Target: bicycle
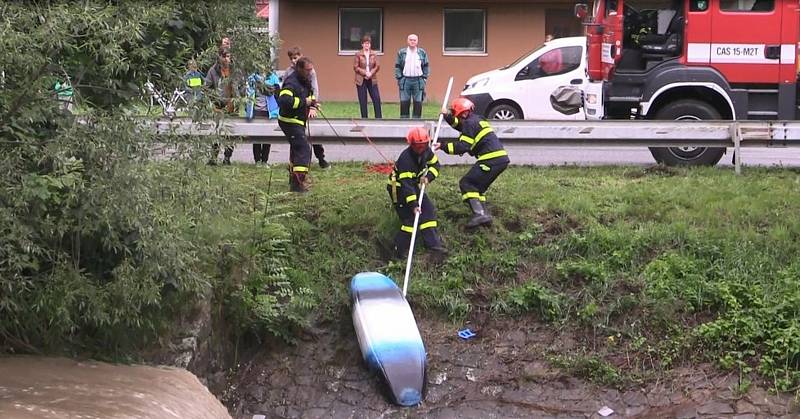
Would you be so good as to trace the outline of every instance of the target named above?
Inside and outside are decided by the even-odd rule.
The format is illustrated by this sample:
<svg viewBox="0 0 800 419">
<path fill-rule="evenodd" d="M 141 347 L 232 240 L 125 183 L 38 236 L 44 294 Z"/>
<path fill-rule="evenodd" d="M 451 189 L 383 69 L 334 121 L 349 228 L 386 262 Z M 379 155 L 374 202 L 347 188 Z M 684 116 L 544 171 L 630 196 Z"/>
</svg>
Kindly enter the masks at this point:
<svg viewBox="0 0 800 419">
<path fill-rule="evenodd" d="M 162 114 L 171 120 L 176 116 L 177 112 L 180 108 L 187 107 L 189 103 L 186 99 L 187 92 L 179 88 L 175 88 L 169 100 L 158 90 L 157 90 L 152 82 L 148 81 L 143 85 L 149 96 L 149 102 L 148 113 L 155 103 L 158 103 L 162 110 Z"/>
</svg>

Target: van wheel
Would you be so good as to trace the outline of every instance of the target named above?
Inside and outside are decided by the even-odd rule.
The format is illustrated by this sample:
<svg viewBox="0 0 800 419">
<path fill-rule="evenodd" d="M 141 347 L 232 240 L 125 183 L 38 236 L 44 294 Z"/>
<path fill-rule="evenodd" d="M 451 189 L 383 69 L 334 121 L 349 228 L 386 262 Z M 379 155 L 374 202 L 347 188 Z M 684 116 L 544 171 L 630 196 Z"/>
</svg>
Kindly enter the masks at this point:
<svg viewBox="0 0 800 419">
<path fill-rule="evenodd" d="M 489 109 L 487 115 L 489 119 L 507 120 L 516 119 L 522 119 L 522 114 L 515 106 L 507 104 L 498 104 Z"/>
<path fill-rule="evenodd" d="M 656 161 L 669 166 L 699 166 L 703 165 L 712 166 L 718 163 L 727 149 L 725 148 L 699 147 L 681 147 L 661 148 L 651 147 L 650 151 Z M 686 99 L 671 103 L 658 110 L 652 119 L 661 120 L 682 120 L 686 121 L 707 120 L 718 120 L 722 119 L 718 110 L 706 102 L 690 99 Z"/>
</svg>

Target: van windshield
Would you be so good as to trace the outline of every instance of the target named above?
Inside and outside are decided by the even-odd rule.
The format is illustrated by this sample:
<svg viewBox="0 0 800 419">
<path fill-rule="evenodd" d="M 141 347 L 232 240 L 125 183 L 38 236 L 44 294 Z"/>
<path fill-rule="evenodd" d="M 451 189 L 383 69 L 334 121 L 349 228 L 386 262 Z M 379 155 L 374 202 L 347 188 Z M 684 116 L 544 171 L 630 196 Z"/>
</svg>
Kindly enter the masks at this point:
<svg viewBox="0 0 800 419">
<path fill-rule="evenodd" d="M 525 53 L 511 63 L 507 65 L 500 68 L 502 70 L 504 70 L 514 66 L 522 61 L 526 59 L 532 54 L 546 46 L 543 44 L 536 48 Z"/>
</svg>

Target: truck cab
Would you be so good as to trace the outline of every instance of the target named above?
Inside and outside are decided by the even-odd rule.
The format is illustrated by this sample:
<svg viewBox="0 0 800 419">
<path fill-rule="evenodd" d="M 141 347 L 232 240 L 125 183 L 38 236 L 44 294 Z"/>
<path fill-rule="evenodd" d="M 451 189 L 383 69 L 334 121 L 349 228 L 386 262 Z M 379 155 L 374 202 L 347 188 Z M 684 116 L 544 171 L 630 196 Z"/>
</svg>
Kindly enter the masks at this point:
<svg viewBox="0 0 800 419">
<path fill-rule="evenodd" d="M 797 84 L 798 0 L 598 0 L 593 3 L 591 16 L 586 16 L 588 64 L 587 71 L 589 82 L 584 92 L 586 118 L 703 120 L 710 119 L 797 119 Z M 724 149 L 696 148 L 653 148 L 652 153 L 656 160 L 668 164 L 715 164 L 723 155 Z M 589 11 L 586 5 L 578 5 L 575 9 Z"/>
</svg>

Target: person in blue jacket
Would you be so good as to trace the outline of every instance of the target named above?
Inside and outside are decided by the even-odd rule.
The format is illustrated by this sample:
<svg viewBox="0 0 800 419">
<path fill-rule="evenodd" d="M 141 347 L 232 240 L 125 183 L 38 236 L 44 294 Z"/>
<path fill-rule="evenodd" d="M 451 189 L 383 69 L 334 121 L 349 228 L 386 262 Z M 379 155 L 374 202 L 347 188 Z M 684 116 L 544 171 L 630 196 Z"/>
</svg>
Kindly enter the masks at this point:
<svg viewBox="0 0 800 419">
<path fill-rule="evenodd" d="M 279 114 L 279 107 L 275 96 L 280 88 L 280 81 L 276 74 L 270 71 L 265 66 L 250 75 L 247 80 L 246 92 L 247 100 L 245 111 L 246 118 L 249 122 L 257 116 L 261 116 L 270 119 L 276 119 Z M 253 143 L 253 156 L 256 164 L 260 163 L 267 164 L 271 147 L 270 143 Z"/>
</svg>

